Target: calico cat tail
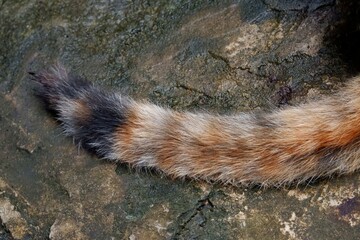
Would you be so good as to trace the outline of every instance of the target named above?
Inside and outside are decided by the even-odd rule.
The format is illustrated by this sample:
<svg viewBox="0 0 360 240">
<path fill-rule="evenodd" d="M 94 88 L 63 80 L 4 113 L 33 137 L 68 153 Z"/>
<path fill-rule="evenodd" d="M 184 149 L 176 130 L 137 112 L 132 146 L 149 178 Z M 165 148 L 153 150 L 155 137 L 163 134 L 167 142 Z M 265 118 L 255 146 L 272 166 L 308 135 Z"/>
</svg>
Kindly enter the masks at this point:
<svg viewBox="0 0 360 240">
<path fill-rule="evenodd" d="M 62 65 L 56 65 L 47 70 L 32 74 L 32 78 L 36 83 L 36 93 L 45 103 L 47 108 L 55 113 L 66 135 L 73 137 L 79 145 L 105 159 L 118 162 L 124 162 L 134 166 L 145 167 L 156 169 L 172 177 L 197 179 L 234 184 L 259 184 L 263 186 L 280 186 L 286 184 L 298 184 L 311 179 L 330 176 L 334 174 L 345 174 L 352 173 L 360 167 L 360 77 L 354 78 L 338 93 L 317 101 L 268 113 L 246 113 L 229 116 L 212 115 L 203 113 L 177 112 L 145 102 L 137 102 L 126 96 L 101 89 L 84 79 L 70 74 Z"/>
</svg>

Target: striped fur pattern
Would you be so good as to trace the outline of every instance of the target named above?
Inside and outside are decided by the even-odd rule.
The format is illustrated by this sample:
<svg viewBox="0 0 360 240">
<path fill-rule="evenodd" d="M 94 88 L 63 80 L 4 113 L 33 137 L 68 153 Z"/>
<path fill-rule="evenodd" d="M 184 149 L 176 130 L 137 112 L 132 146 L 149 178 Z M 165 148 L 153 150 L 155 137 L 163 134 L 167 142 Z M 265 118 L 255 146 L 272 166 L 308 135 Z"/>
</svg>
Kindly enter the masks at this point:
<svg viewBox="0 0 360 240">
<path fill-rule="evenodd" d="M 360 167 L 360 77 L 352 79 L 342 91 L 330 97 L 325 97 L 321 100 L 268 113 L 247 113 L 231 116 L 221 116 L 202 113 L 178 112 L 145 102 L 137 102 L 125 96 L 100 89 L 84 79 L 70 75 L 63 66 L 54 66 L 50 70 L 31 74 L 36 84 L 37 94 L 43 99 L 49 109 L 55 113 L 63 128 L 66 135 L 73 137 L 78 144 L 102 158 L 117 162 L 125 162 L 131 165 L 156 169 L 172 177 L 197 179 L 234 184 L 259 184 L 263 186 L 277 186 L 286 184 L 299 183 L 319 177 L 326 177 L 335 174 L 345 174 L 353 172 Z"/>
</svg>

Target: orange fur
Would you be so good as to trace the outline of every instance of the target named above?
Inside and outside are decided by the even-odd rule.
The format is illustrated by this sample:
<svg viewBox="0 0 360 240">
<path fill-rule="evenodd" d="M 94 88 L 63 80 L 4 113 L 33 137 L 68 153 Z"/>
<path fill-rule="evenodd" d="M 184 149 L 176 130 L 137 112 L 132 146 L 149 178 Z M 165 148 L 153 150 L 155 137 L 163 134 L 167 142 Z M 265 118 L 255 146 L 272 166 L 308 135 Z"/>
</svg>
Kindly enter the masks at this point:
<svg viewBox="0 0 360 240">
<path fill-rule="evenodd" d="M 72 80 L 67 75 L 67 71 L 61 68 L 35 76 L 35 80 L 39 83 L 46 102 L 57 111 L 66 133 L 74 138 L 88 149 L 94 151 L 104 158 L 128 163 L 135 166 L 155 168 L 173 177 L 186 177 L 235 184 L 260 184 L 264 186 L 303 182 L 310 179 L 354 172 L 360 167 L 360 76 L 354 79 L 339 93 L 321 100 L 268 113 L 253 114 L 247 113 L 230 116 L 220 116 L 207 114 L 184 112 L 177 112 L 148 103 L 139 103 L 115 93 L 105 93 L 84 80 Z"/>
<path fill-rule="evenodd" d="M 316 177 L 327 176 L 335 172 L 340 173 L 352 172 L 359 167 L 360 159 L 353 159 L 355 167 L 351 167 L 345 170 L 341 167 L 342 163 L 336 160 L 336 156 L 349 145 L 357 143 L 360 132 L 360 106 L 357 95 L 351 95 L 354 88 L 360 85 L 358 77 L 350 83 L 343 92 L 332 97 L 326 97 L 319 102 L 306 104 L 281 110 L 258 117 L 250 114 L 240 115 L 239 120 L 234 116 L 213 116 L 205 114 L 179 113 L 164 109 L 157 111 L 159 107 L 148 104 L 138 104 L 132 108 L 137 120 L 136 124 L 131 125 L 135 134 L 131 138 L 136 139 L 125 160 L 137 164 L 137 159 L 147 156 L 153 159 L 152 165 L 170 175 L 177 177 L 188 177 L 234 183 L 259 183 L 265 185 L 273 185 L 295 182 L 300 182 Z M 125 137 L 119 134 L 116 141 L 122 142 Z M 116 148 L 115 152 L 124 153 L 124 148 Z M 330 164 L 323 160 L 329 157 Z M 142 133 L 143 139 L 136 135 Z M 333 167 L 326 169 L 326 164 Z"/>
<path fill-rule="evenodd" d="M 74 116 L 78 122 L 83 123 L 87 121 L 90 117 L 91 115 L 91 111 L 85 102 L 81 99 L 76 99 L 78 100 L 74 100 L 73 102 L 75 109 L 74 111 L 78 113 Z"/>
</svg>

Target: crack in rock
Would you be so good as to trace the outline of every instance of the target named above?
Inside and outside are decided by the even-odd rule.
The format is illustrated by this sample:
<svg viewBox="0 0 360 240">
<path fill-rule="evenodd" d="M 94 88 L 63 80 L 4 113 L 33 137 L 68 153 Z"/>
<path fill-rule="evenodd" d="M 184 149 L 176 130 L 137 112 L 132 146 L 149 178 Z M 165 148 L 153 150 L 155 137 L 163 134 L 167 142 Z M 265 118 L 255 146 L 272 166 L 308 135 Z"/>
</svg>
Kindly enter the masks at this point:
<svg viewBox="0 0 360 240">
<path fill-rule="evenodd" d="M 203 211 L 209 210 L 212 211 L 215 206 L 213 204 L 210 200 L 209 196 L 207 196 L 207 197 L 198 201 L 197 206 L 182 213 L 178 218 L 178 222 L 179 222 L 175 231 L 171 239 L 175 240 L 176 239 L 181 239 L 181 236 L 186 229 L 190 222 L 195 221 L 198 226 L 203 228 L 206 224 L 207 220 L 206 216 L 204 216 Z"/>
</svg>

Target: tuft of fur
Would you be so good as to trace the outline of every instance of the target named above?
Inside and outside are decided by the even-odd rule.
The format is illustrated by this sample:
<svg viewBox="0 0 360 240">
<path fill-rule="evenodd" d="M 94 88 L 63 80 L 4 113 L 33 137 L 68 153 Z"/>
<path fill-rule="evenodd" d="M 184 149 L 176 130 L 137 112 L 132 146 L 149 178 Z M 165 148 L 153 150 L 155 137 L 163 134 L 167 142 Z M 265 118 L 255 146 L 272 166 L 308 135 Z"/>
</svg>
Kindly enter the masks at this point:
<svg viewBox="0 0 360 240">
<path fill-rule="evenodd" d="M 101 157 L 106 158 L 112 151 L 113 141 L 116 134 L 117 128 L 122 126 L 126 121 L 127 108 L 131 104 L 131 100 L 118 94 L 106 92 L 96 87 L 88 81 L 80 77 L 70 75 L 64 67 L 58 64 L 52 67 L 48 70 L 37 73 L 31 73 L 33 79 L 36 83 L 35 94 L 43 100 L 48 110 L 54 113 L 58 120 L 60 121 L 65 134 L 74 138 L 75 142 L 87 150 L 96 154 Z"/>
<path fill-rule="evenodd" d="M 285 184 L 299 183 L 316 178 L 330 176 L 334 174 L 345 174 L 352 173 L 360 167 L 360 77 L 352 79 L 343 90 L 331 97 L 325 97 L 319 101 L 313 102 L 268 113 L 246 113 L 230 116 L 220 116 L 201 113 L 177 112 L 148 103 L 134 101 L 117 93 L 102 90 L 84 79 L 69 74 L 64 67 L 57 65 L 48 70 L 33 74 L 32 78 L 37 83 L 36 92 L 44 101 L 48 109 L 54 111 L 66 134 L 73 137 L 78 144 L 101 157 L 112 161 L 129 163 L 134 166 L 147 167 L 157 169 L 172 177 L 181 178 L 185 177 L 234 184 L 259 184 L 263 186 L 277 186 Z"/>
</svg>

